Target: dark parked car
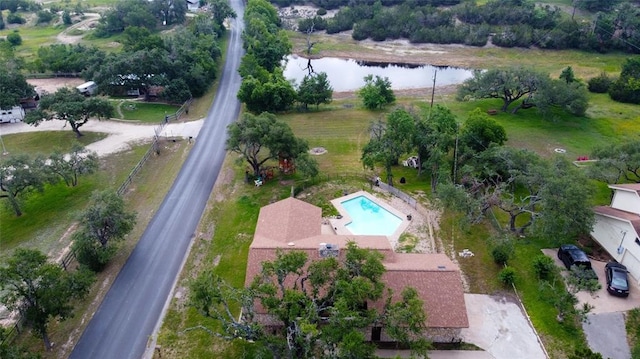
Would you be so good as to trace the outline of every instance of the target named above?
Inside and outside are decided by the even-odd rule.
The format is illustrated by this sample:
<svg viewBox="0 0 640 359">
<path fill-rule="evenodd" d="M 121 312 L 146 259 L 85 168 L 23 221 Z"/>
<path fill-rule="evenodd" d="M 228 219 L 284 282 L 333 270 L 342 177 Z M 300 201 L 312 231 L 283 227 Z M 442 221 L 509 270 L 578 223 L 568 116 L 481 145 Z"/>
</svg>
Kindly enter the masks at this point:
<svg viewBox="0 0 640 359">
<path fill-rule="evenodd" d="M 629 293 L 629 284 L 627 274 L 627 268 L 623 265 L 615 262 L 611 262 L 606 264 L 605 271 L 607 290 L 610 294 L 617 296 L 624 297 L 628 297 Z"/>
<path fill-rule="evenodd" d="M 558 251 L 558 257 L 563 263 L 567 269 L 571 271 L 573 266 L 577 269 L 582 269 L 575 273 L 583 280 L 597 280 L 598 276 L 592 268 L 590 260 L 584 252 L 576 246 L 571 244 L 564 244 L 566 245 L 561 245 Z"/>
<path fill-rule="evenodd" d="M 558 251 L 558 257 L 569 271 L 573 265 L 580 266 L 587 269 L 591 269 L 591 263 L 589 259 L 585 253 L 580 249 L 576 246 L 571 244 L 564 244 L 566 245 L 561 245 Z"/>
</svg>

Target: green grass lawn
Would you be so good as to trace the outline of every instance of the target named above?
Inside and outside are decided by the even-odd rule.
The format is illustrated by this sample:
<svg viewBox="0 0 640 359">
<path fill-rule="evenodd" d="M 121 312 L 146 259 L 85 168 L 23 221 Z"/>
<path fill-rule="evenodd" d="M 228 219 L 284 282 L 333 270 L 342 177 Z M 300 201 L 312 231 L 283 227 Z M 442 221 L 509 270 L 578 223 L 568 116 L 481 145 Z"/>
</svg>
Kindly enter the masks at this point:
<svg viewBox="0 0 640 359">
<path fill-rule="evenodd" d="M 35 155 L 35 154 L 48 155 L 57 149 L 61 151 L 69 151 L 74 143 L 79 143 L 86 146 L 91 143 L 99 141 L 107 136 L 105 133 L 83 132 L 81 127 L 82 136 L 78 138 L 70 129 L 66 131 L 36 132 L 15 134 L 3 135 L 2 138 L 6 151 L 11 155 L 15 155 L 25 153 Z"/>
<path fill-rule="evenodd" d="M 69 239 L 60 241 L 78 213 L 85 207 L 91 194 L 95 190 L 110 188 L 114 190 L 118 188 L 138 161 L 147 150 L 148 146 L 142 146 L 129 151 L 112 155 L 101 159 L 101 168 L 96 174 L 79 177 L 79 184 L 74 187 L 68 187 L 63 183 L 45 186 L 44 191 L 25 195 L 20 197 L 23 215 L 19 217 L 7 206 L 4 199 L 0 208 L 0 221 L 2 225 L 2 232 L 0 236 L 0 261 L 9 256 L 14 248 L 18 246 L 36 248 L 46 253 L 55 253 L 68 244 Z M 63 144 L 63 139 L 67 138 L 67 132 L 40 132 L 36 133 L 15 134 L 6 136 L 5 143 L 11 155 L 19 152 L 12 149 L 20 147 L 23 153 L 39 154 L 49 154 L 55 147 L 63 150 L 71 148 L 71 141 Z M 101 139 L 105 135 L 88 132 L 81 139 L 88 145 L 90 139 Z"/>
<path fill-rule="evenodd" d="M 159 123 L 163 121 L 166 115 L 173 115 L 181 107 L 178 106 L 160 103 L 153 103 L 133 101 L 118 101 L 117 105 L 120 109 L 124 120 L 144 122 L 145 123 Z"/>
</svg>

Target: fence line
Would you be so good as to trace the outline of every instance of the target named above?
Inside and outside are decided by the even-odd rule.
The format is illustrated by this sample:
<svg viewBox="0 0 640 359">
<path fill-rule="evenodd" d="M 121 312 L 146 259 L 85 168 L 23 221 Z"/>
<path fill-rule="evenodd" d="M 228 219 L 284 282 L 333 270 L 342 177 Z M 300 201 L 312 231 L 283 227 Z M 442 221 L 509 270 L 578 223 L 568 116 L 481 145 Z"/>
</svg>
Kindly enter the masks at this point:
<svg viewBox="0 0 640 359">
<path fill-rule="evenodd" d="M 25 74 L 25 78 L 32 79 L 47 78 L 68 77 L 75 77 L 73 78 L 81 77 L 81 73 L 71 72 L 58 72 L 54 73 L 31 73 Z"/>
<path fill-rule="evenodd" d="M 140 171 L 146 161 L 151 157 L 152 153 L 157 152 L 158 149 L 159 135 L 170 120 L 178 120 L 184 112 L 188 114 L 188 109 L 194 99 L 189 99 L 177 110 L 175 114 L 169 115 L 159 122 L 161 123 L 153 129 L 155 134 L 151 145 L 140 161 L 136 165 L 125 180 L 120 186 L 116 192 L 119 196 L 123 195 L 129 185 L 133 180 L 134 176 Z M 1 345 L 13 343 L 13 341 L 21 332 L 27 319 L 20 312 L 15 323 L 8 331 L 5 337 L 0 343 Z M 69 268 L 70 263 L 76 259 L 75 252 L 70 250 L 60 261 L 59 264 L 66 272 Z"/>
</svg>

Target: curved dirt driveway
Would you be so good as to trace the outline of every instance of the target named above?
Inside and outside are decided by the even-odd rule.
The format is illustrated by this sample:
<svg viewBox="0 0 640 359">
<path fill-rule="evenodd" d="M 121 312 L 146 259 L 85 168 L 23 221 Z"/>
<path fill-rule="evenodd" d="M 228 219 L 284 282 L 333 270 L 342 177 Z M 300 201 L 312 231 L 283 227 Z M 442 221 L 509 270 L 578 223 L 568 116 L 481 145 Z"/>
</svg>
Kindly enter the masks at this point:
<svg viewBox="0 0 640 359">
<path fill-rule="evenodd" d="M 141 125 L 111 120 L 102 121 L 96 120 L 91 120 L 80 128 L 80 132 L 97 132 L 108 133 L 107 137 L 101 140 L 90 144 L 86 146 L 89 150 L 94 151 L 100 156 L 103 156 L 127 150 L 133 145 L 142 143 L 151 142 L 155 134 L 156 125 Z M 58 120 L 44 121 L 38 126 L 32 126 L 25 123 L 8 123 L 0 125 L 0 135 L 4 135 L 18 133 L 44 131 L 71 131 L 71 128 L 67 125 L 65 121 Z M 191 137 L 196 138 L 205 120 L 201 119 L 196 121 L 171 123 L 165 126 L 163 130 L 160 134 L 161 137 L 179 137 L 186 138 Z M 11 152 L 10 148 L 6 149 Z"/>
<path fill-rule="evenodd" d="M 79 35 L 69 35 L 69 32 L 76 29 L 89 29 L 91 23 L 96 22 L 100 18 L 100 14 L 96 13 L 85 13 L 84 15 L 86 18 L 77 23 L 73 24 L 56 36 L 57 43 L 68 44 L 75 44 L 79 42 L 85 34 Z"/>
</svg>

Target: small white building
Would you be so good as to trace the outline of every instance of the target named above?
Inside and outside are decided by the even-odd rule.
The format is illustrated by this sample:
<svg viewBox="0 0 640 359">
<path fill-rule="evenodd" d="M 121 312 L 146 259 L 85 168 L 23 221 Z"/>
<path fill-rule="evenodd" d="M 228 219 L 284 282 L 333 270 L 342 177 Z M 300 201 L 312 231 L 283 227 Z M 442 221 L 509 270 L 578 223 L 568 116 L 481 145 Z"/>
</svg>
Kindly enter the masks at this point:
<svg viewBox="0 0 640 359">
<path fill-rule="evenodd" d="M 94 95 L 97 90 L 98 86 L 97 85 L 94 81 L 89 81 L 87 82 L 82 84 L 76 87 L 77 90 L 82 94 L 86 96 L 90 96 Z"/>
<path fill-rule="evenodd" d="M 200 0 L 186 0 L 187 8 L 188 11 L 190 11 L 194 12 L 198 10 L 200 6 Z"/>
<path fill-rule="evenodd" d="M 591 236 L 618 262 L 626 266 L 632 278 L 640 284 L 640 183 L 636 184 L 620 184 L 608 185 L 614 192 L 610 206 L 598 206 L 594 208 L 596 220 L 591 232 Z"/>
<path fill-rule="evenodd" d="M 0 123 L 9 123 L 20 122 L 24 119 L 25 115 L 24 109 L 20 106 L 15 106 L 10 109 L 0 109 Z"/>
</svg>

